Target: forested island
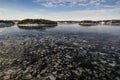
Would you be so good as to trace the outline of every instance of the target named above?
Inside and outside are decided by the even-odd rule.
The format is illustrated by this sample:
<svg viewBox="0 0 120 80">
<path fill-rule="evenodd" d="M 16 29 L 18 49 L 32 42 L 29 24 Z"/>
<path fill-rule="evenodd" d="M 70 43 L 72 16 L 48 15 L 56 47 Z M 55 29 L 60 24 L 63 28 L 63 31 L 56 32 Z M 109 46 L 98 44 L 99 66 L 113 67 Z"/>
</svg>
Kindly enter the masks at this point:
<svg viewBox="0 0 120 80">
<path fill-rule="evenodd" d="M 120 23 L 120 20 L 101 20 L 97 21 L 87 20 L 82 20 L 84 21 L 80 21 L 79 24 L 79 25 L 83 26 L 87 26 L 100 25 L 118 25 L 119 27 Z"/>
<path fill-rule="evenodd" d="M 99 24 L 97 22 L 97 21 L 85 20 L 84 21 L 80 21 L 79 25 L 86 26 L 91 26 Z"/>
<path fill-rule="evenodd" d="M 73 24 L 77 23 L 82 26 L 87 26 L 100 25 L 115 25 L 119 26 L 120 24 L 120 20 L 119 20 L 113 19 L 115 20 L 98 20 L 94 21 L 92 20 L 88 20 L 74 21 L 56 21 L 60 24 Z"/>
<path fill-rule="evenodd" d="M 106 25 L 120 25 L 120 20 L 100 20 L 102 21 L 97 21 L 98 23 Z"/>
<path fill-rule="evenodd" d="M 57 26 L 57 22 L 49 20 L 41 19 L 27 19 L 19 21 L 17 25 L 18 25 L 19 28 L 34 28 L 38 29 L 39 28 L 52 27 Z"/>
<path fill-rule="evenodd" d="M 89 20 L 75 21 L 55 21 L 43 19 L 26 19 L 22 20 L 0 20 L 0 27 L 9 27 L 15 25 L 16 23 L 19 28 L 32 29 L 37 29 L 41 28 L 52 27 L 57 26 L 57 24 L 76 24 L 76 23 L 80 25 L 81 26 L 87 26 L 102 25 L 112 25 L 119 26 L 120 24 L 120 20 L 95 20 L 97 21 Z"/>
</svg>

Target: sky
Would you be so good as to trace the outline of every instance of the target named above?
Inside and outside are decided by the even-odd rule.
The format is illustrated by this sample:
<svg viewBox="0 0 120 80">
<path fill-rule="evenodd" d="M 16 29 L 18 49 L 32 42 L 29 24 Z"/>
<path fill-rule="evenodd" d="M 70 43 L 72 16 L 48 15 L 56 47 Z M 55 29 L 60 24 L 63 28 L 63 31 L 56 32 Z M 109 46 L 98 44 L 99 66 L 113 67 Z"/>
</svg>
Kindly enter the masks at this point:
<svg viewBox="0 0 120 80">
<path fill-rule="evenodd" d="M 56 21 L 67 20 L 72 20 L 76 21 L 81 20 L 101 20 L 116 19 L 120 19 L 120 0 L 0 0 L 0 19 L 9 20 L 20 20 L 28 18 L 36 19 L 34 18 L 41 19 L 48 19 Z"/>
</svg>

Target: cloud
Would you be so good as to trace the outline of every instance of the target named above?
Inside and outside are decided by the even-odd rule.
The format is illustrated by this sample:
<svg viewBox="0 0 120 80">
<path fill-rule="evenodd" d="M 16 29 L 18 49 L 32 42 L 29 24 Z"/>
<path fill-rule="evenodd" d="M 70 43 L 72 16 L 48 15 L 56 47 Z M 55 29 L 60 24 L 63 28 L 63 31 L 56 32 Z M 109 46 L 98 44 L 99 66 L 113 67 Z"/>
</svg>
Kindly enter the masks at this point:
<svg viewBox="0 0 120 80">
<path fill-rule="evenodd" d="M 115 5 L 114 6 L 118 4 L 120 4 L 120 1 L 118 0 L 33 0 L 33 2 L 38 3 L 43 6 L 48 7 L 52 7 L 65 6 L 69 6 L 67 7 L 72 6 L 113 6 L 113 4 Z M 103 3 L 106 3 L 111 1 L 116 2 L 116 4 L 114 4 L 114 3 L 111 5 L 107 5 Z"/>
<path fill-rule="evenodd" d="M 94 10 L 76 10 L 68 11 L 54 12 L 50 12 L 46 10 L 42 9 L 39 9 L 39 10 L 35 12 L 31 12 L 29 11 L 25 12 L 17 10 L 6 9 L 4 8 L 0 8 L 0 19 L 18 19 L 33 18 L 40 18 L 54 20 L 100 20 L 104 19 L 102 20 L 107 19 L 120 19 L 120 14 L 119 16 L 120 12 L 120 8 L 116 8 L 112 9 L 114 8 L 110 9 L 112 8 L 108 9 Z M 2 15 L 1 13 L 2 11 Z"/>
<path fill-rule="evenodd" d="M 116 2 L 117 6 L 119 6 L 120 8 L 120 0 Z"/>
<path fill-rule="evenodd" d="M 49 12 L 49 15 L 48 12 L 46 12 L 43 14 L 39 15 L 39 13 L 36 14 L 35 18 L 44 18 L 42 19 L 46 18 L 44 19 L 57 20 L 99 20 L 114 19 L 120 19 L 120 14 L 119 16 L 120 12 L 120 8 L 116 8 L 112 9 L 108 9 L 96 10 L 78 10 L 68 11 L 54 12 Z"/>
</svg>

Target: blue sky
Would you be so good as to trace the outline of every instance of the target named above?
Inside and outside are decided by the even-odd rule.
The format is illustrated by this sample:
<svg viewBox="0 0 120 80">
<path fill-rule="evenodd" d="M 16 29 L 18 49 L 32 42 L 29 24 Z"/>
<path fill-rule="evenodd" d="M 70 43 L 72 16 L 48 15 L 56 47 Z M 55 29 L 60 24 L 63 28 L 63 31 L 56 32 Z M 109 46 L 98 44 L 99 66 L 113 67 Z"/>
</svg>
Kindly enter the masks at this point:
<svg viewBox="0 0 120 80">
<path fill-rule="evenodd" d="M 90 20 L 95 20 L 112 19 L 120 19 L 120 0 L 0 0 L 0 19 L 17 19 L 34 18 L 41 18 L 55 20 Z"/>
</svg>

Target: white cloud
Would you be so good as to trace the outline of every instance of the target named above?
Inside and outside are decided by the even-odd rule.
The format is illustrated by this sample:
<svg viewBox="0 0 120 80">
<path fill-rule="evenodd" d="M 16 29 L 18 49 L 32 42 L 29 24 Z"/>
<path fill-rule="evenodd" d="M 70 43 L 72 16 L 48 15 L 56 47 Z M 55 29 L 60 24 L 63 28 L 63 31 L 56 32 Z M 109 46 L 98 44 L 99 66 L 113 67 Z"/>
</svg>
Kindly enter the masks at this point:
<svg viewBox="0 0 120 80">
<path fill-rule="evenodd" d="M 46 7 L 50 7 L 63 6 L 102 6 L 100 5 L 104 6 L 104 5 L 107 6 L 105 4 L 103 5 L 103 3 L 111 1 L 109 0 L 33 0 L 33 2 L 39 3 L 41 5 Z M 119 4 L 119 1 L 116 3 Z M 112 0 L 115 1 L 117 0 Z M 115 3 L 115 5 L 116 5 L 116 4 Z M 110 6 L 110 5 L 109 4 L 109 6 Z"/>
<path fill-rule="evenodd" d="M 55 7 L 57 5 L 51 2 L 48 2 L 46 3 L 41 4 L 46 7 Z"/>
<path fill-rule="evenodd" d="M 120 0 L 116 2 L 117 6 L 119 6 L 120 8 Z"/>
</svg>

